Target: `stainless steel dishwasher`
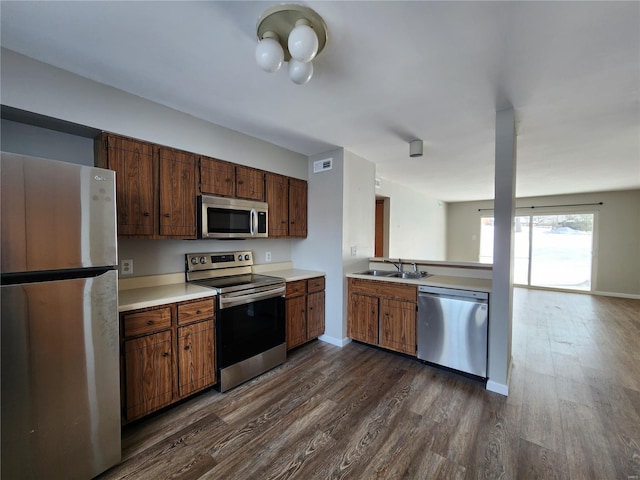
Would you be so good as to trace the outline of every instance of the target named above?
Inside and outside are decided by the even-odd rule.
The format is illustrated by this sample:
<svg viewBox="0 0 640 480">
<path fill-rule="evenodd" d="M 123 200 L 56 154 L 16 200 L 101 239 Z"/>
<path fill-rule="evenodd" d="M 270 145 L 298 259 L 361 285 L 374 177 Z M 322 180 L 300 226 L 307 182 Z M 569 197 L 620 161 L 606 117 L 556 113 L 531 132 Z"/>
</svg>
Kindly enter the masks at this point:
<svg viewBox="0 0 640 480">
<path fill-rule="evenodd" d="M 428 286 L 420 286 L 418 296 L 418 358 L 433 363 L 481 377 L 487 378 L 488 302 L 488 293 Z"/>
</svg>

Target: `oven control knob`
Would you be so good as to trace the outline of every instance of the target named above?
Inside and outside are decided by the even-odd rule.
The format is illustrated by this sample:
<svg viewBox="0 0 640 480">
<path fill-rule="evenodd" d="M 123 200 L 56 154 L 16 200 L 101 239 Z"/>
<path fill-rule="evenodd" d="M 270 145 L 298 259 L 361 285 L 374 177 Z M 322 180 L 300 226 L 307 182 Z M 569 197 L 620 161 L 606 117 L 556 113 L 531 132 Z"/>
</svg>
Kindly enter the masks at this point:
<svg viewBox="0 0 640 480">
<path fill-rule="evenodd" d="M 200 256 L 200 263 L 202 264 L 206 264 L 207 262 L 207 261 L 206 257 L 202 256 L 201 258 Z"/>
<path fill-rule="evenodd" d="M 242 255 L 238 255 L 238 261 L 242 261 Z"/>
<path fill-rule="evenodd" d="M 197 265 L 198 263 L 198 259 L 196 257 L 192 257 L 191 260 L 190 260 L 193 265 Z"/>
<path fill-rule="evenodd" d="M 248 254 L 247 253 L 244 257 L 244 258 L 247 262 L 250 258 L 250 255 Z"/>
</svg>

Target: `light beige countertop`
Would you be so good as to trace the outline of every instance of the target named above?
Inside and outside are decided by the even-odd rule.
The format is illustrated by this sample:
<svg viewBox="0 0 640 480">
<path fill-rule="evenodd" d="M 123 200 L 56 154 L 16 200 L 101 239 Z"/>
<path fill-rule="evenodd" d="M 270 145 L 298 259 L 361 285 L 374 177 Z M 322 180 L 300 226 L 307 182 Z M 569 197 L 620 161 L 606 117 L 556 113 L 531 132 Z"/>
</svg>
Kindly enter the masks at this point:
<svg viewBox="0 0 640 480">
<path fill-rule="evenodd" d="M 184 282 L 184 273 L 175 273 L 141 277 L 120 279 L 118 296 L 119 304 L 119 312 L 123 312 L 166 304 L 215 296 L 216 290 L 189 283 Z M 255 265 L 253 269 L 254 273 L 278 277 L 288 281 L 302 280 L 326 275 L 324 272 L 300 269 L 295 269 L 291 262 L 278 263 L 262 265 Z"/>
<path fill-rule="evenodd" d="M 188 283 L 183 282 L 181 283 L 176 283 L 121 290 L 118 293 L 119 306 L 118 311 L 122 312 L 172 303 L 209 297 L 216 295 L 216 291 L 212 289 Z"/>
<path fill-rule="evenodd" d="M 404 279 L 391 277 L 354 274 L 347 274 L 347 278 L 357 278 L 376 281 L 392 282 L 417 285 L 433 286 L 466 290 L 486 292 L 491 293 L 492 281 L 487 279 L 462 277 L 439 275 L 435 275 L 420 279 Z"/>
<path fill-rule="evenodd" d="M 290 268 L 292 269 L 274 270 L 261 272 L 261 274 L 282 278 L 288 282 L 307 279 L 322 276 L 326 276 L 324 272 Z"/>
<path fill-rule="evenodd" d="M 293 262 L 280 262 L 282 263 L 264 264 L 253 265 L 252 269 L 253 273 L 282 278 L 287 282 L 312 278 L 326 275 L 325 272 L 293 268 Z"/>
</svg>

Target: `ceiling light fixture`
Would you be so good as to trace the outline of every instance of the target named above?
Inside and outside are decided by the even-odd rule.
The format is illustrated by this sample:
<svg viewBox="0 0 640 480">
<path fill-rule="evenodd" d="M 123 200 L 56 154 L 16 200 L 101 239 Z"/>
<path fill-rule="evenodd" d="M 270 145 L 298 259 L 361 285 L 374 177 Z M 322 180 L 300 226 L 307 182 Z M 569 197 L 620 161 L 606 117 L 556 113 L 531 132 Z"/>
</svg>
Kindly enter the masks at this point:
<svg viewBox="0 0 640 480">
<path fill-rule="evenodd" d="M 312 9 L 300 5 L 290 4 L 273 6 L 264 11 L 257 23 L 257 29 L 258 44 L 256 50 L 256 61 L 261 68 L 270 73 L 278 71 L 281 67 L 283 62 L 289 62 L 289 77 L 295 84 L 306 84 L 312 76 L 314 71 L 312 61 L 325 47 L 327 40 L 327 28 L 323 19 Z"/>
<path fill-rule="evenodd" d="M 419 157 L 423 155 L 423 141 L 421 140 L 414 140 L 409 143 L 410 147 L 410 154 L 409 152 L 410 157 Z"/>
</svg>

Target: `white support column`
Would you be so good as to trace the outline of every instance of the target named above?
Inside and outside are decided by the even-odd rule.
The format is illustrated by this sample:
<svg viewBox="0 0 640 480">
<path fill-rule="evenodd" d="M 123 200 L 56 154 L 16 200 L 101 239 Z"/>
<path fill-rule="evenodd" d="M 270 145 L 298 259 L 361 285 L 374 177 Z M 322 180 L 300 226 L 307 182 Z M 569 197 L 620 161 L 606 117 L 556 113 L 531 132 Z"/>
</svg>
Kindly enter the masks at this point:
<svg viewBox="0 0 640 480">
<path fill-rule="evenodd" d="M 511 358 L 513 280 L 513 226 L 515 211 L 516 166 L 516 141 L 515 114 L 513 108 L 496 112 L 495 153 L 494 239 L 492 294 L 490 304 L 488 376 L 487 389 L 508 396 L 508 386 Z"/>
</svg>

